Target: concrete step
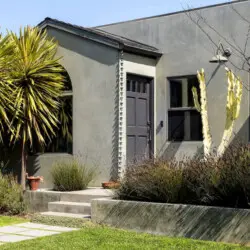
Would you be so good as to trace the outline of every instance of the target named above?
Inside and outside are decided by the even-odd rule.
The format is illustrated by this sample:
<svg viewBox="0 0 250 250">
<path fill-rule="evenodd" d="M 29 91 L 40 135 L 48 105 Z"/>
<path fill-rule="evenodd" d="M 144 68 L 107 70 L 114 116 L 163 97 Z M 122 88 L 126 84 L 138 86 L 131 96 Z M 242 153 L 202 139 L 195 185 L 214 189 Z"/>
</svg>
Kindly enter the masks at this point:
<svg viewBox="0 0 250 250">
<path fill-rule="evenodd" d="M 113 196 L 107 192 L 107 195 L 101 194 L 90 194 L 66 193 L 62 193 L 60 199 L 61 201 L 76 202 L 81 202 L 90 203 L 92 199 L 109 198 Z"/>
<path fill-rule="evenodd" d="M 50 216 L 66 217 L 75 218 L 79 218 L 90 219 L 91 217 L 91 215 L 87 214 L 81 214 L 69 213 L 65 213 L 57 212 L 47 211 L 49 212 L 44 212 L 40 213 L 41 215 Z"/>
<path fill-rule="evenodd" d="M 61 201 L 58 201 L 54 202 L 49 202 L 48 205 L 48 211 L 55 212 L 65 213 L 82 214 L 91 214 L 91 204 L 89 203 L 75 202 Z"/>
</svg>

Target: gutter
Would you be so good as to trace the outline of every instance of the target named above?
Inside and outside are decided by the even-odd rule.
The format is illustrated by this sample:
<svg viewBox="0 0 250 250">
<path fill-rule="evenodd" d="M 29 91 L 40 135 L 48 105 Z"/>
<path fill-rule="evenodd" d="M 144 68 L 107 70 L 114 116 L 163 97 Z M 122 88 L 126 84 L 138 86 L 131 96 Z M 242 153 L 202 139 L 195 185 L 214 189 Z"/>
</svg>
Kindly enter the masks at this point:
<svg viewBox="0 0 250 250">
<path fill-rule="evenodd" d="M 104 35 L 98 34 L 97 34 L 87 28 L 74 27 L 76 26 L 69 24 L 54 20 L 48 19 L 43 20 L 45 21 L 40 22 L 37 26 L 41 29 L 45 29 L 49 27 L 69 33 L 98 43 L 101 44 L 117 49 L 120 51 L 124 51 L 150 57 L 156 58 L 161 57 L 162 53 L 154 51 L 147 50 L 130 46 L 111 38 Z"/>
</svg>

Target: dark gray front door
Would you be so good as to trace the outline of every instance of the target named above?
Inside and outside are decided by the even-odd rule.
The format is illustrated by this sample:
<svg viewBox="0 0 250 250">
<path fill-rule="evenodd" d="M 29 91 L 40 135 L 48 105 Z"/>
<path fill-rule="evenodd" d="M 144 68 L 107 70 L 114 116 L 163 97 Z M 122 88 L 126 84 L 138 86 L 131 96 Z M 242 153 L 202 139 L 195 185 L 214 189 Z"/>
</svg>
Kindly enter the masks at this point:
<svg viewBox="0 0 250 250">
<path fill-rule="evenodd" d="M 152 78 L 145 77 L 129 74 L 127 76 L 127 162 L 128 164 L 142 159 L 149 158 L 152 151 L 152 122 L 151 101 L 152 95 L 151 91 L 153 82 Z"/>
</svg>

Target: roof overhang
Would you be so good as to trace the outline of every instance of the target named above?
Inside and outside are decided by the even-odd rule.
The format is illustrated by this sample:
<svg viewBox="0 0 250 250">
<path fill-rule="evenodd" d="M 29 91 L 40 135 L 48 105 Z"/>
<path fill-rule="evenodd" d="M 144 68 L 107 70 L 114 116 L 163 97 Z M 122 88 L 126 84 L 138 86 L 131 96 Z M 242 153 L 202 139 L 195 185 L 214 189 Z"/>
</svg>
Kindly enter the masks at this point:
<svg viewBox="0 0 250 250">
<path fill-rule="evenodd" d="M 74 25 L 53 19 L 49 18 L 45 18 L 42 22 L 40 22 L 37 26 L 42 29 L 46 29 L 49 27 L 63 31 L 80 37 L 86 39 L 105 45 L 119 50 L 123 50 L 128 52 L 142 55 L 156 58 L 160 57 L 163 53 L 158 52 L 131 46 L 129 46 L 121 42 L 96 32 L 95 32 L 90 28 L 86 28 L 79 26 Z"/>
</svg>

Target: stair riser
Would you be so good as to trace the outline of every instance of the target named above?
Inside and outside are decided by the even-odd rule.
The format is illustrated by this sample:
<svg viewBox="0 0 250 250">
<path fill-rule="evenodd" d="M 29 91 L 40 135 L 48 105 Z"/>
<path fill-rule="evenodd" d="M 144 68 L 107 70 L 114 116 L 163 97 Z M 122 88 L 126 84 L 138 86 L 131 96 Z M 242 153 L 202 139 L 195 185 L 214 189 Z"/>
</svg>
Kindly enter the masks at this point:
<svg viewBox="0 0 250 250">
<path fill-rule="evenodd" d="M 48 203 L 48 210 L 54 212 L 68 213 L 77 214 L 91 214 L 91 207 L 82 205 L 72 205 L 58 204 Z"/>
<path fill-rule="evenodd" d="M 91 195 L 72 194 L 70 194 L 64 193 L 66 194 L 61 194 L 60 200 L 62 201 L 73 202 L 78 202 L 91 203 L 91 200 L 94 199 L 105 198 L 109 198 L 109 196 L 105 196 Z"/>
<path fill-rule="evenodd" d="M 88 220 L 91 219 L 91 216 L 87 214 L 75 214 L 67 213 L 51 212 L 43 212 L 39 214 L 46 216 L 50 216 L 55 217 L 53 216 L 62 217 L 75 218 L 79 218 Z"/>
</svg>

